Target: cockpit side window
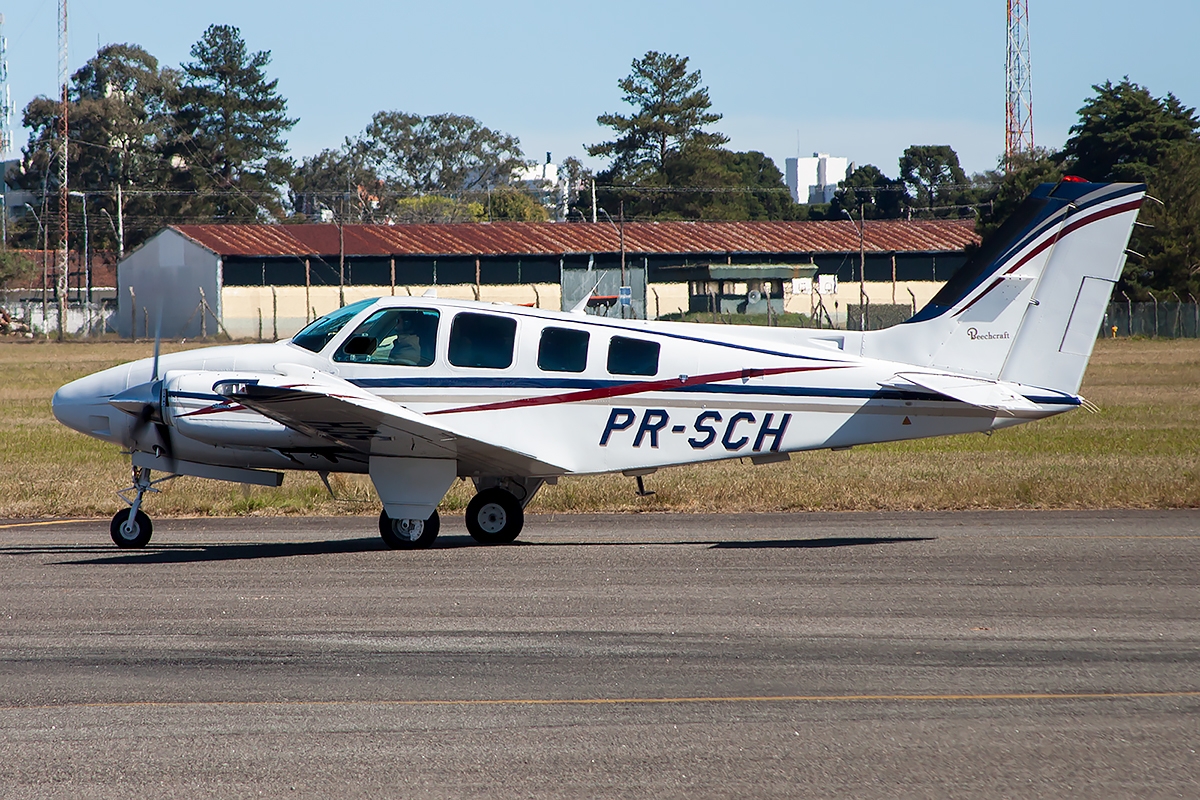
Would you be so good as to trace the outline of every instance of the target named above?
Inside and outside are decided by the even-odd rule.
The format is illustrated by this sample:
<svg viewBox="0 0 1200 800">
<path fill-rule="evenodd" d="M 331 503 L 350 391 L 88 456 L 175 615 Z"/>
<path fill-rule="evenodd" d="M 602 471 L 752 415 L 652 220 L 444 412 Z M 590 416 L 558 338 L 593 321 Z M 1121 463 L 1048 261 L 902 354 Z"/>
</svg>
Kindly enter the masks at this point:
<svg viewBox="0 0 1200 800">
<path fill-rule="evenodd" d="M 586 370 L 589 339 L 589 332 L 573 329 L 549 327 L 542 330 L 538 353 L 538 367 L 544 371 L 567 372 L 581 373 Z"/>
<path fill-rule="evenodd" d="M 461 367 L 503 369 L 512 365 L 515 341 L 516 320 L 509 317 L 464 312 L 455 315 L 451 328 L 449 343 L 448 357 L 451 364 Z"/>
<path fill-rule="evenodd" d="M 371 315 L 346 339 L 333 356 L 333 361 L 423 367 L 430 366 L 434 360 L 440 312 L 430 309 L 398 308 L 384 308 Z"/>
<path fill-rule="evenodd" d="M 316 320 L 304 328 L 292 338 L 291 342 L 314 353 L 319 353 L 340 331 L 353 317 L 375 302 L 375 299 L 366 299 L 346 306 Z"/>
</svg>

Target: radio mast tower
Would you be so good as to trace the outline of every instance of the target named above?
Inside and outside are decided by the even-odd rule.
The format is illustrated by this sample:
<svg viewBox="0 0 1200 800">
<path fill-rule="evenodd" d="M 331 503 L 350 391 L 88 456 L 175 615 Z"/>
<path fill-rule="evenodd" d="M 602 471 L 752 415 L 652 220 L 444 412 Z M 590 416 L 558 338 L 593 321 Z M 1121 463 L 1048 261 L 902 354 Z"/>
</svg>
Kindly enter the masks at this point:
<svg viewBox="0 0 1200 800">
<path fill-rule="evenodd" d="M 68 253 L 68 203 L 69 199 L 68 172 L 68 55 L 67 0 L 59 0 L 59 20 L 58 33 L 59 55 L 59 79 L 61 94 L 61 102 L 59 126 L 59 232 L 57 290 L 58 298 L 58 338 L 61 342 L 65 337 L 69 262 Z"/>
<path fill-rule="evenodd" d="M 4 16 L 0 13 L 0 161 L 5 160 L 14 150 L 14 137 L 12 127 L 12 112 L 11 95 L 8 80 L 7 39 L 3 32 L 4 24 Z"/>
<path fill-rule="evenodd" d="M 1024 152 L 1032 152 L 1034 148 L 1034 134 L 1032 112 L 1031 74 L 1028 25 L 1028 0 L 1007 0 L 1007 34 L 1006 79 L 1007 84 L 1005 161 L 1006 169 L 1012 169 L 1015 155 Z"/>
</svg>

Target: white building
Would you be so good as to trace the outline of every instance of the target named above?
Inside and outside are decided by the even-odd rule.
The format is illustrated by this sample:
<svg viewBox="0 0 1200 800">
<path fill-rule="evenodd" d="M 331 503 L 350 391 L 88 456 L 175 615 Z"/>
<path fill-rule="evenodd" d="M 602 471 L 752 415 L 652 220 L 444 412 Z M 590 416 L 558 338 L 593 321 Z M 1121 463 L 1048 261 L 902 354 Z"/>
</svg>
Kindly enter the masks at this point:
<svg viewBox="0 0 1200 800">
<path fill-rule="evenodd" d="M 848 158 L 830 156 L 826 153 L 814 153 L 811 158 L 786 158 L 786 181 L 794 202 L 805 204 L 831 203 L 839 182 L 845 180 L 851 170 L 851 163 Z"/>
</svg>

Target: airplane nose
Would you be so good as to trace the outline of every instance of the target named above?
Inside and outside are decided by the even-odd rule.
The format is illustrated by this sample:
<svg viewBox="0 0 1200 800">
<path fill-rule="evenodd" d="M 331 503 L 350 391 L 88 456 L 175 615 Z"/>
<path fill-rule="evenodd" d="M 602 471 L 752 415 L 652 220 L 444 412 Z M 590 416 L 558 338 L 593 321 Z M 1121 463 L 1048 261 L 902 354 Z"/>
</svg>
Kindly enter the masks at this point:
<svg viewBox="0 0 1200 800">
<path fill-rule="evenodd" d="M 119 442 L 122 429 L 127 426 L 127 415 L 109 404 L 108 398 L 125 388 L 128 367 L 120 367 L 87 376 L 67 384 L 56 391 L 52 399 L 52 412 L 58 421 L 69 428 L 94 437 Z"/>
</svg>

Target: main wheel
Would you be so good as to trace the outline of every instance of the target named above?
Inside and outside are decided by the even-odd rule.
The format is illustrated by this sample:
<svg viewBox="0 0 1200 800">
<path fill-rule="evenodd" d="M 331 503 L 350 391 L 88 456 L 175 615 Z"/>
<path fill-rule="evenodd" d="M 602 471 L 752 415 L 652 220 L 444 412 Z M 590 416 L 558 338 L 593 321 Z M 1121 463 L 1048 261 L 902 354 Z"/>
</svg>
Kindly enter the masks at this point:
<svg viewBox="0 0 1200 800">
<path fill-rule="evenodd" d="M 115 514 L 110 524 L 110 534 L 113 541 L 120 548 L 142 548 L 150 541 L 152 534 L 152 524 L 150 518 L 140 509 L 131 521 L 130 516 L 131 508 L 125 508 Z"/>
<path fill-rule="evenodd" d="M 521 505 L 513 494 L 503 489 L 496 487 L 481 491 L 471 500 L 466 509 L 466 525 L 469 533 L 477 541 L 483 544 L 503 544 L 512 542 L 518 537 L 523 527 L 524 517 Z"/>
<path fill-rule="evenodd" d="M 440 530 L 440 519 L 436 508 L 428 519 L 423 521 L 415 519 L 391 519 L 385 510 L 380 513 L 379 528 L 384 542 L 392 549 L 424 549 L 432 545 Z"/>
</svg>

